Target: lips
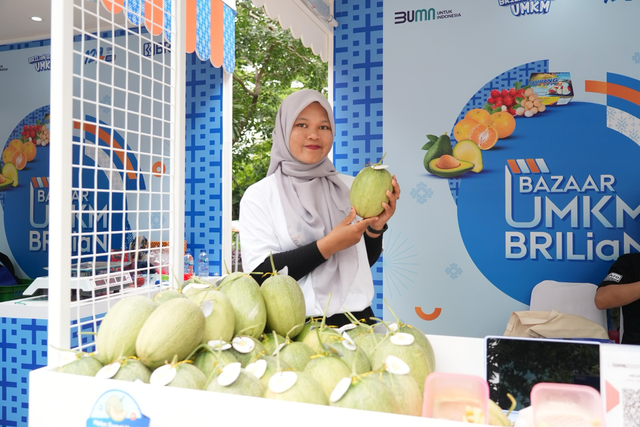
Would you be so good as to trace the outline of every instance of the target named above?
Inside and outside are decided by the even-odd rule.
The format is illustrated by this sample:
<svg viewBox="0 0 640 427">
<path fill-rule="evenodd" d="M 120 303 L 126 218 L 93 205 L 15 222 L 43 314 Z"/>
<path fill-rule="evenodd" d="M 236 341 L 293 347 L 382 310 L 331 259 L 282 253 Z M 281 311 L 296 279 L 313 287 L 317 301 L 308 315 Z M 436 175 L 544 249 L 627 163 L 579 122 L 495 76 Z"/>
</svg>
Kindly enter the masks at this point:
<svg viewBox="0 0 640 427">
<path fill-rule="evenodd" d="M 321 150 L 322 147 L 319 145 L 308 145 L 304 147 L 308 149 L 311 150 Z"/>
</svg>

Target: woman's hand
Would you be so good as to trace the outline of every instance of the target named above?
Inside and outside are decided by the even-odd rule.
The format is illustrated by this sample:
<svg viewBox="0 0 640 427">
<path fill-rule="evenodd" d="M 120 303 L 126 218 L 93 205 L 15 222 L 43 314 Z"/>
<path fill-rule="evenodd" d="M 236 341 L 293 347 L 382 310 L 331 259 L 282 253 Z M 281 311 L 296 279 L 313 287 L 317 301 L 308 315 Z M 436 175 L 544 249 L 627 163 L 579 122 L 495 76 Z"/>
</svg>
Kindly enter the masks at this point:
<svg viewBox="0 0 640 427">
<path fill-rule="evenodd" d="M 318 249 L 326 260 L 332 255 L 337 252 L 357 244 L 361 239 L 368 226 L 373 224 L 379 217 L 367 218 L 352 224 L 356 217 L 355 209 L 352 207 L 348 216 L 324 237 L 317 241 Z"/>
<path fill-rule="evenodd" d="M 382 230 L 384 226 L 393 215 L 396 209 L 396 203 L 400 196 L 400 188 L 395 175 L 393 175 L 392 180 L 393 192 L 387 190 L 386 194 L 389 199 L 389 203 L 382 203 L 382 207 L 384 208 L 383 212 L 379 214 L 375 220 L 370 224 L 372 228 L 378 230 Z M 369 236 L 374 238 L 380 236 L 380 234 L 375 234 L 368 232 L 367 233 Z"/>
</svg>

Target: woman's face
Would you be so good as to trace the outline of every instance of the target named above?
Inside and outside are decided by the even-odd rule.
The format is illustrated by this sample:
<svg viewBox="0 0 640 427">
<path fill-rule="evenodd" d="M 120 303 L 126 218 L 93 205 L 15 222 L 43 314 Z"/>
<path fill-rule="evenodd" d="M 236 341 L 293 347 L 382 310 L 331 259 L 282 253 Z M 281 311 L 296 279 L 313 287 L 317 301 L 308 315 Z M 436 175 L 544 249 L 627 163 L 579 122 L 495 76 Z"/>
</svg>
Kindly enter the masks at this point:
<svg viewBox="0 0 640 427">
<path fill-rule="evenodd" d="M 313 102 L 303 109 L 296 119 L 291 132 L 289 142 L 289 148 L 292 155 L 299 161 L 306 164 L 314 164 L 323 160 L 328 154 L 332 147 L 333 141 L 333 132 L 331 128 L 331 123 L 328 117 L 327 112 L 318 102 Z"/>
</svg>

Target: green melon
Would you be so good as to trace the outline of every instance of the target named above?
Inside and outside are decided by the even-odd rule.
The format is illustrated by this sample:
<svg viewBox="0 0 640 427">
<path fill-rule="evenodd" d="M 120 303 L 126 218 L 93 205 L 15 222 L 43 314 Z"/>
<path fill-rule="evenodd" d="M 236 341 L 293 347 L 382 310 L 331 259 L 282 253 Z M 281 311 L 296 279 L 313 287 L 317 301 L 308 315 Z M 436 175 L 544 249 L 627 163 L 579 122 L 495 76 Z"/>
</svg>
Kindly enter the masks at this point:
<svg viewBox="0 0 640 427">
<path fill-rule="evenodd" d="M 151 374 L 151 370 L 142 363 L 139 359 L 132 357 L 121 359 L 120 367 L 116 373 L 112 378 L 113 379 L 132 382 L 138 380 L 148 384 Z"/>
<path fill-rule="evenodd" d="M 228 297 L 217 288 L 209 288 L 209 289 L 192 292 L 188 292 L 186 296 L 199 305 L 201 305 L 208 300 L 213 303 L 213 309 L 211 313 L 205 320 L 206 324 L 203 336 L 202 342 L 206 343 L 212 340 L 220 340 L 230 342 L 234 335 L 235 323 L 235 314 L 232 303 Z"/>
<path fill-rule="evenodd" d="M 350 384 L 346 392 L 340 396 L 335 394 L 336 391 L 342 384 L 343 379 L 336 387 L 332 393 L 331 397 L 330 406 L 334 406 L 347 408 L 399 414 L 400 410 L 399 406 L 391 390 L 386 384 L 382 382 L 378 376 L 372 372 L 359 376 L 352 377 Z"/>
<path fill-rule="evenodd" d="M 327 395 L 317 381 L 309 375 L 303 372 L 285 371 L 275 373 L 270 379 L 269 384 L 266 390 L 264 397 L 270 399 L 324 405 L 328 405 L 329 401 Z M 291 386 L 287 388 L 288 384 L 283 388 L 278 388 L 274 384 L 282 381 L 291 383 L 294 382 Z"/>
<path fill-rule="evenodd" d="M 352 184 L 350 192 L 350 201 L 359 216 L 363 218 L 375 217 L 383 211 L 382 203 L 388 203 L 389 199 L 386 194 L 387 189 L 393 193 L 392 178 L 391 173 L 386 169 L 378 168 L 382 165 L 378 164 L 371 166 L 366 166 L 356 176 Z"/>
<path fill-rule="evenodd" d="M 380 378 L 392 391 L 399 405 L 400 413 L 406 415 L 421 416 L 423 403 L 423 395 L 414 377 L 409 374 L 400 375 L 391 373 L 387 371 L 380 372 Z"/>
<path fill-rule="evenodd" d="M 103 365 L 98 358 L 92 355 L 84 353 L 79 353 L 76 357 L 76 359 L 58 368 L 57 371 L 63 373 L 87 376 L 95 376 L 98 371 L 103 367 Z"/>
<path fill-rule="evenodd" d="M 266 308 L 267 314 L 266 325 L 271 331 L 275 331 L 279 335 L 293 338 L 300 333 L 305 323 L 306 311 L 304 296 L 300 286 L 294 278 L 285 274 L 274 274 L 265 280 L 261 287 L 261 291 Z"/>
<path fill-rule="evenodd" d="M 342 378 L 350 376 L 351 372 L 351 368 L 339 357 L 334 355 L 314 355 L 305 367 L 303 372 L 316 380 L 325 393 L 328 399 L 337 384 Z"/>
<path fill-rule="evenodd" d="M 151 369 L 155 369 L 163 364 L 171 362 L 176 356 L 179 361 L 185 359 L 201 342 L 205 326 L 205 317 L 198 305 L 188 298 L 175 298 L 161 304 L 147 319 L 140 330 L 136 342 L 136 353 L 143 363 Z"/>
<path fill-rule="evenodd" d="M 209 378 L 215 371 L 220 369 L 229 364 L 238 362 L 234 355 L 230 350 L 231 345 L 223 346 L 216 345 L 215 347 L 210 346 L 206 346 L 198 352 L 194 359 L 194 365 L 200 369 Z"/>
<path fill-rule="evenodd" d="M 426 378 L 433 370 L 430 360 L 428 356 L 412 335 L 407 333 L 398 332 L 388 334 L 376 347 L 371 356 L 371 366 L 373 370 L 380 370 L 384 366 L 387 356 L 392 355 L 397 357 L 406 363 L 410 369 L 410 373 L 416 381 L 419 387 L 421 392 L 423 392 Z"/>
<path fill-rule="evenodd" d="M 122 357 L 132 356 L 136 356 L 136 340 L 139 332 L 147 319 L 158 306 L 158 304 L 147 297 L 141 296 L 130 296 L 124 298 L 118 302 L 111 308 L 107 312 L 100 325 L 96 337 L 96 342 L 97 356 L 103 364 L 109 364 L 117 360 Z"/>
<path fill-rule="evenodd" d="M 239 362 L 227 365 L 211 379 L 204 390 L 232 394 L 257 397 L 263 397 L 265 392 L 265 387 L 261 381 L 252 373 L 241 367 Z"/>
<path fill-rule="evenodd" d="M 235 315 L 234 335 L 242 334 L 254 337 L 258 339 L 265 329 L 267 317 L 267 311 L 260 287 L 256 280 L 248 274 L 243 274 L 227 281 L 223 280 L 219 286 L 220 291 L 227 295 L 233 307 Z"/>
</svg>

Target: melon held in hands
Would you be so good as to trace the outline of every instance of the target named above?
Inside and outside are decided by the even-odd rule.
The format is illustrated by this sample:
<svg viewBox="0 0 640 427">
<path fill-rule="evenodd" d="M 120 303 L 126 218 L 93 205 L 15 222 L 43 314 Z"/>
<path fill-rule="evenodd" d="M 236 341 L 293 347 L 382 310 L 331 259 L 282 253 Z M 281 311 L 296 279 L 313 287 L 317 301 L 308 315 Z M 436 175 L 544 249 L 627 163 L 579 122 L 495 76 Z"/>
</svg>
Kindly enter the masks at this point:
<svg viewBox="0 0 640 427">
<path fill-rule="evenodd" d="M 358 174 L 353 181 L 350 192 L 350 201 L 356 212 L 360 217 L 365 218 L 373 217 L 379 215 L 384 209 L 381 203 L 389 203 L 389 199 L 386 194 L 387 189 L 393 193 L 392 178 L 391 173 L 387 170 L 387 166 L 382 164 L 382 158 L 379 163 L 369 166 L 365 166 Z"/>
</svg>

